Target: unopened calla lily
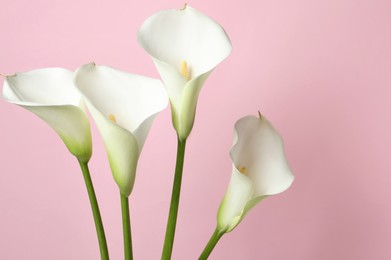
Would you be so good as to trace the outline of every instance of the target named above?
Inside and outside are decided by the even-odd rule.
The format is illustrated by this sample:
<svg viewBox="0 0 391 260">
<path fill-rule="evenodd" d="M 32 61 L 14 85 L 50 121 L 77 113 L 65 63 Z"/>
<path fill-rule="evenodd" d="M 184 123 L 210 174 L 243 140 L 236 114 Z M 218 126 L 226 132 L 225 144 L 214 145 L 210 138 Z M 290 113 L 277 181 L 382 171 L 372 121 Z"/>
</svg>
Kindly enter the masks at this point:
<svg viewBox="0 0 391 260">
<path fill-rule="evenodd" d="M 186 139 L 191 132 L 194 122 L 198 97 L 201 89 L 204 83 L 214 68 L 230 54 L 232 48 L 231 43 L 223 28 L 216 22 L 187 4 L 183 9 L 161 11 L 153 15 L 146 20 L 141 27 L 138 33 L 138 40 L 140 44 L 151 56 L 162 79 L 165 84 L 170 100 L 173 124 L 181 140 Z"/>
<path fill-rule="evenodd" d="M 230 182 L 227 190 L 218 212 L 218 229 L 228 232 L 232 231 L 240 222 L 248 212 L 252 208 L 263 199 L 269 196 L 283 192 L 290 186 L 294 179 L 294 177 L 288 165 L 284 152 L 283 141 L 280 135 L 265 117 L 259 114 L 259 117 L 253 116 L 247 116 L 237 121 L 235 125 L 235 131 L 234 144 L 230 152 L 233 168 Z"/>
<path fill-rule="evenodd" d="M 104 142 L 113 176 L 122 194 L 128 197 L 132 190 L 135 178 L 137 163 L 142 149 L 152 123 L 157 113 L 165 109 L 168 103 L 168 98 L 163 85 L 160 80 L 124 72 L 105 66 L 98 66 L 93 63 L 82 66 L 76 71 L 75 82 L 82 94 L 85 98 L 87 106 L 93 117 L 102 137 Z"/>
<path fill-rule="evenodd" d="M 92 152 L 92 146 L 89 122 L 83 108 L 83 103 L 80 95 L 73 83 L 73 72 L 63 68 L 45 68 L 17 74 L 5 77 L 3 92 L 3 96 L 8 102 L 16 104 L 36 114 L 50 125 L 59 135 L 71 153 L 81 161 L 86 162 L 90 159 Z"/>
</svg>

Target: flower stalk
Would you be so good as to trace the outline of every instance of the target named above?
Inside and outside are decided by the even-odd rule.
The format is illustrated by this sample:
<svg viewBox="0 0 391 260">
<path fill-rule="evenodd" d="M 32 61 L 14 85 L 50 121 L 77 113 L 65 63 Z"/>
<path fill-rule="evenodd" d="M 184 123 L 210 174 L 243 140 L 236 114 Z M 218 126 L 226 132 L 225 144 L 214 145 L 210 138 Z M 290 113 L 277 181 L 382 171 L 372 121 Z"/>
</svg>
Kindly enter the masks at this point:
<svg viewBox="0 0 391 260">
<path fill-rule="evenodd" d="M 122 193 L 120 194 L 121 200 L 122 217 L 123 231 L 124 251 L 124 259 L 127 260 L 132 260 L 133 258 L 132 240 L 131 231 L 130 217 L 129 210 L 129 206 L 128 197 L 124 195 Z"/>
<path fill-rule="evenodd" d="M 96 230 L 99 244 L 101 259 L 102 260 L 109 260 L 109 256 L 105 233 L 98 204 L 94 189 L 89 170 L 87 162 L 82 162 L 84 161 L 79 160 L 79 163 L 82 171 L 86 186 L 90 202 L 94 220 Z"/>
<path fill-rule="evenodd" d="M 176 162 L 175 174 L 170 206 L 169 215 L 167 224 L 164 244 L 162 256 L 162 260 L 167 260 L 171 259 L 172 252 L 174 241 L 178 211 L 182 178 L 183 169 L 186 143 L 186 139 L 182 140 L 178 137 L 177 155 Z"/>
<path fill-rule="evenodd" d="M 225 234 L 225 231 L 219 230 L 221 229 L 216 228 L 209 241 L 205 248 L 201 254 L 199 258 L 199 260 L 204 260 L 208 259 L 208 258 L 216 245 L 219 241 L 221 237 Z"/>
</svg>

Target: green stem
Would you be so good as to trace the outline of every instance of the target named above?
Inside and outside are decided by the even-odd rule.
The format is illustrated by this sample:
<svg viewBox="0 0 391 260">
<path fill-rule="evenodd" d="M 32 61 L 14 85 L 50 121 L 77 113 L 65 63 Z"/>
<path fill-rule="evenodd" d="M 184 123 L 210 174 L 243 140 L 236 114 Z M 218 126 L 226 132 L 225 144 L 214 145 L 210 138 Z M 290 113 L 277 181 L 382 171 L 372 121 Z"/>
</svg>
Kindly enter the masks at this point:
<svg viewBox="0 0 391 260">
<path fill-rule="evenodd" d="M 124 250 L 125 260 L 132 260 L 133 258 L 132 244 L 131 231 L 130 219 L 129 208 L 128 197 L 122 194 L 122 193 L 120 194 L 121 198 L 122 219 L 123 229 Z"/>
<path fill-rule="evenodd" d="M 213 234 L 205 248 L 200 256 L 198 260 L 204 260 L 208 259 L 209 256 L 216 245 L 220 239 L 225 233 L 225 232 L 220 230 L 216 228 L 216 229 Z"/>
<path fill-rule="evenodd" d="M 103 225 L 98 204 L 95 193 L 88 166 L 88 162 L 84 162 L 80 160 L 79 161 L 79 162 L 83 175 L 87 189 L 88 194 L 92 210 L 98 239 L 100 250 L 101 260 L 109 260 L 109 256 L 106 239 Z"/>
<path fill-rule="evenodd" d="M 178 137 L 178 142 L 176 163 L 175 174 L 170 206 L 169 215 L 166 230 L 164 245 L 162 255 L 162 260 L 167 260 L 171 259 L 175 233 L 179 202 L 180 198 L 180 193 L 182 178 L 185 151 L 186 139 L 181 141 Z"/>
</svg>

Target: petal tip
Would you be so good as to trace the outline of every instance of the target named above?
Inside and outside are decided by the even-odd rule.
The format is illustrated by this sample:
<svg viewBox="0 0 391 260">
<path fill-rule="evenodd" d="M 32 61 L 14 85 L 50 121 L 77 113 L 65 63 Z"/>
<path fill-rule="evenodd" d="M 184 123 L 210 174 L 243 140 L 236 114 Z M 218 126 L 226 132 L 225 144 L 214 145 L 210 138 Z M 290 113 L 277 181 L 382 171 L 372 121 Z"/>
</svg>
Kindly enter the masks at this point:
<svg viewBox="0 0 391 260">
<path fill-rule="evenodd" d="M 0 73 L 0 76 L 4 77 L 6 79 L 11 77 L 15 77 L 16 75 L 16 73 L 9 75 L 4 74 Z"/>
<path fill-rule="evenodd" d="M 288 179 L 286 183 L 281 189 L 280 191 L 273 194 L 269 194 L 272 195 L 273 195 L 284 192 L 289 189 L 292 185 L 295 179 L 295 177 L 291 171 L 290 172 L 290 176 L 286 178 L 288 178 Z"/>
<path fill-rule="evenodd" d="M 178 10 L 183 11 L 188 7 L 188 5 L 186 2 L 183 7 Z"/>
<path fill-rule="evenodd" d="M 96 61 L 92 61 L 90 62 L 85 64 L 76 69 L 75 74 L 75 79 L 77 79 L 79 75 L 82 72 L 80 71 L 93 70 L 95 69 L 99 66 L 94 62 Z"/>
<path fill-rule="evenodd" d="M 92 67 L 98 67 L 98 66 L 95 61 L 92 61 L 88 63 L 83 66 Z"/>
</svg>

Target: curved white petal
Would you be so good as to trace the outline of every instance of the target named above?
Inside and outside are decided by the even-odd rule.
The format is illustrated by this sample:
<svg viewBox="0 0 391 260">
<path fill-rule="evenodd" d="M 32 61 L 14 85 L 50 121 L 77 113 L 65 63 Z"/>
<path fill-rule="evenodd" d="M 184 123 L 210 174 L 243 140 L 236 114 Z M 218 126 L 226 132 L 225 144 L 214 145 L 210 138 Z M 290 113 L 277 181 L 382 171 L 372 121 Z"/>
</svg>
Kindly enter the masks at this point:
<svg viewBox="0 0 391 260">
<path fill-rule="evenodd" d="M 7 101 L 21 106 L 29 110 L 37 115 L 49 124 L 59 135 L 64 142 L 71 153 L 83 161 L 88 161 L 92 153 L 92 145 L 89 122 L 83 109 L 80 95 L 75 87 L 73 83 L 73 72 L 62 68 L 45 68 L 17 74 L 12 76 L 7 76 L 4 82 L 3 92 L 3 96 Z"/>
<path fill-rule="evenodd" d="M 172 113 L 177 115 L 176 121 L 173 116 L 173 119 L 174 126 L 177 131 L 179 138 L 183 140 L 188 137 L 193 127 L 194 123 L 198 98 L 202 87 L 208 76 L 210 75 L 211 71 L 210 71 L 195 78 L 189 81 L 185 86 L 184 90 L 182 94 L 182 99 L 180 100 L 179 109 L 174 109 L 176 111 Z"/>
<path fill-rule="evenodd" d="M 126 129 L 111 121 L 106 117 L 95 107 L 93 103 L 87 100 L 87 105 L 103 139 L 113 177 L 123 195 L 129 196 L 133 188 L 139 155 L 141 150 L 134 135 Z"/>
<path fill-rule="evenodd" d="M 252 182 L 249 178 L 238 171 L 233 164 L 233 168 L 230 182 L 228 188 L 220 205 L 218 212 L 218 225 L 219 229 L 228 232 L 234 228 L 240 221 L 243 210 L 245 207 L 247 202 L 252 198 L 254 191 L 254 186 Z"/>
<path fill-rule="evenodd" d="M 234 144 L 230 152 L 233 165 L 233 172 L 229 186 L 220 207 L 218 215 L 218 224 L 220 229 L 229 232 L 241 221 L 251 208 L 268 196 L 282 192 L 292 184 L 294 177 L 290 170 L 284 154 L 284 150 L 282 138 L 266 118 L 262 116 L 258 117 L 251 116 L 247 116 L 237 121 L 235 125 L 235 129 Z M 251 195 L 244 195 L 249 193 L 249 187 L 251 184 L 252 190 Z M 248 185 L 243 185 L 245 179 Z M 236 177 L 241 175 L 241 178 Z"/>
<path fill-rule="evenodd" d="M 141 27 L 138 33 L 138 40 L 140 44 L 152 57 L 157 69 L 165 84 L 170 98 L 174 126 L 180 138 L 185 139 L 192 130 L 195 115 L 197 99 L 200 91 L 205 81 L 213 69 L 230 54 L 232 47 L 229 39 L 224 30 L 218 23 L 191 7 L 186 5 L 184 9 L 178 10 L 168 10 L 159 12 L 153 15 L 146 20 Z M 183 76 L 181 66 L 184 61 L 186 64 L 188 78 Z"/>
<path fill-rule="evenodd" d="M 231 158 L 235 166 L 239 168 L 244 167 L 247 169 L 247 175 L 254 183 L 254 197 L 277 194 L 287 189 L 293 181 L 294 177 L 289 168 L 284 152 L 284 148 L 282 138 L 270 123 L 264 116 L 259 117 L 251 116 L 247 116 L 237 121 L 235 125 L 235 130 L 238 137 L 236 142 L 230 152 Z"/>
<path fill-rule="evenodd" d="M 145 77 L 124 72 L 105 66 L 97 66 L 92 63 L 83 66 L 77 70 L 75 77 L 75 83 L 86 100 L 87 105 L 98 127 L 104 141 L 114 179 L 117 183 L 122 193 L 128 196 L 131 192 L 134 182 L 138 159 L 146 138 L 155 116 L 167 106 L 168 102 L 168 98 L 165 92 L 164 87 L 160 80 Z"/>
<path fill-rule="evenodd" d="M 232 47 L 229 39 L 223 28 L 215 21 L 188 5 L 183 9 L 179 10 L 165 10 L 154 14 L 145 21 L 138 32 L 138 39 L 141 46 L 154 58 L 168 64 L 174 68 L 178 68 L 183 60 L 187 61 L 191 70 L 191 74 L 196 77 L 211 70 L 230 54 Z"/>
</svg>

